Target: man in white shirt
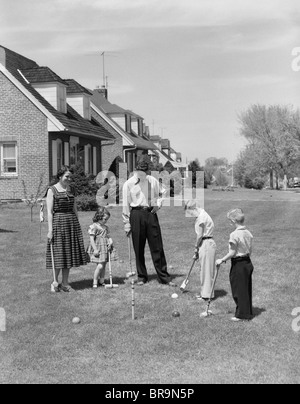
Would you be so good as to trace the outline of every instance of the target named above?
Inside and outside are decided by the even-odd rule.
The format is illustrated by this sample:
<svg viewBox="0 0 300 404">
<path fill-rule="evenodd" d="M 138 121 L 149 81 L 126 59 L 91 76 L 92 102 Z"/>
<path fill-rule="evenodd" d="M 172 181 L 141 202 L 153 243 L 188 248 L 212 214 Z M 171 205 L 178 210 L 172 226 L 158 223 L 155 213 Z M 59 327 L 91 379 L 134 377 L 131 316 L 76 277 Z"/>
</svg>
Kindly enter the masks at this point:
<svg viewBox="0 0 300 404">
<path fill-rule="evenodd" d="M 153 263 L 159 279 L 160 283 L 172 286 L 176 286 L 172 281 L 167 269 L 167 264 L 163 246 L 161 231 L 157 214 L 158 210 L 162 207 L 163 200 L 166 190 L 162 187 L 157 179 L 150 175 L 150 169 L 148 161 L 142 161 L 137 165 L 137 170 L 134 174 L 123 186 L 123 220 L 125 227 L 125 232 L 129 238 L 131 233 L 136 257 L 136 262 L 138 277 L 138 285 L 142 285 L 148 282 L 148 276 L 145 261 L 145 246 L 147 240 L 151 252 Z"/>
</svg>

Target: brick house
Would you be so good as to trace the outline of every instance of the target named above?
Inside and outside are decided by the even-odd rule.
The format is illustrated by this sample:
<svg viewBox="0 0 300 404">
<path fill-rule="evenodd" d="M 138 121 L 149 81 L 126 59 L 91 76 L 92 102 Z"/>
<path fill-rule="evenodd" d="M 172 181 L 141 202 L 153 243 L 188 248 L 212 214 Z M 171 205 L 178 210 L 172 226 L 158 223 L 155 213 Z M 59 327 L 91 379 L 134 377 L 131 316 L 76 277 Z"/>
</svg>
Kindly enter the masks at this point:
<svg viewBox="0 0 300 404">
<path fill-rule="evenodd" d="M 188 176 L 188 164 L 183 164 L 182 161 L 182 154 L 177 152 L 171 147 L 170 140 L 168 139 L 163 139 L 159 136 L 150 136 L 150 140 L 155 144 L 158 149 L 157 154 L 158 152 L 159 160 L 163 166 L 166 166 L 166 164 L 171 164 L 175 170 L 185 170 Z"/>
<path fill-rule="evenodd" d="M 62 164 L 71 165 L 81 161 L 87 174 L 96 174 L 103 169 L 101 150 L 103 142 L 108 142 L 118 149 L 118 141 L 99 121 L 94 119 L 90 103 L 93 94 L 74 80 L 63 80 L 47 67 L 42 67 L 32 60 L 0 46 L 0 194 L 0 199 L 24 199 L 24 184 L 29 196 L 36 193 L 38 185 L 41 181 L 46 186 Z"/>
<path fill-rule="evenodd" d="M 112 148 L 110 142 L 103 142 L 103 158 L 104 166 L 114 168 L 116 159 L 126 162 L 128 167 L 128 171 L 131 172 L 135 169 L 137 162 L 141 155 L 146 154 L 155 154 L 158 148 L 149 140 L 149 128 L 145 126 L 143 118 L 131 111 L 122 108 L 115 104 L 108 102 L 108 93 L 106 88 L 93 90 L 93 95 L 91 103 L 92 113 L 93 118 L 110 132 L 115 137 L 116 141 Z"/>
</svg>

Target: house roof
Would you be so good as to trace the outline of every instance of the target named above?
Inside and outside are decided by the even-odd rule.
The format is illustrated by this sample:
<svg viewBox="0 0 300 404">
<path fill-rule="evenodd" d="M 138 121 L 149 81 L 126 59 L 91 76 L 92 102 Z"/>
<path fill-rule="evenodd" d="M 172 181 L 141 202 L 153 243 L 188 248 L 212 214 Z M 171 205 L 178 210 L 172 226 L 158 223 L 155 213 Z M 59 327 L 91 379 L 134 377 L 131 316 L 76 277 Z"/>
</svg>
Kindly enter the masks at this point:
<svg viewBox="0 0 300 404">
<path fill-rule="evenodd" d="M 73 132 L 80 134 L 97 137 L 98 139 L 105 140 L 114 139 L 114 137 L 104 128 L 99 124 L 96 124 L 85 119 L 74 110 L 71 106 L 67 104 L 67 113 L 65 114 L 58 111 L 37 91 L 33 87 L 28 81 L 30 81 L 26 77 L 26 72 L 32 76 L 34 72 L 39 72 L 40 68 L 37 63 L 0 45 L 1 58 L 0 60 L 4 65 L 5 69 L 40 103 L 53 117 L 63 125 L 65 131 Z M 48 73 L 52 70 L 48 69 Z"/>
<path fill-rule="evenodd" d="M 127 111 L 115 104 L 111 104 L 98 90 L 95 90 L 91 93 L 93 93 L 93 101 L 96 106 L 101 109 L 104 113 L 109 114 L 120 114 L 125 115 Z"/>
<path fill-rule="evenodd" d="M 131 134 L 127 134 L 130 138 L 134 144 L 137 148 L 137 149 L 148 150 L 157 150 L 158 148 L 151 142 L 133 134 L 132 132 Z"/>
<path fill-rule="evenodd" d="M 141 116 L 128 109 L 127 110 L 122 108 L 116 104 L 113 104 L 108 101 L 109 100 L 102 95 L 104 94 L 98 91 L 100 90 L 97 89 L 93 91 L 93 99 L 96 105 L 100 108 L 107 114 L 117 114 L 126 115 L 124 114 L 130 115 L 135 118 L 138 119 L 143 119 Z"/>
<path fill-rule="evenodd" d="M 170 143 L 169 139 L 161 139 L 161 147 L 165 149 L 167 148 L 168 150 L 170 147 Z"/>
<path fill-rule="evenodd" d="M 160 162 L 164 165 L 168 163 L 169 162 L 175 168 L 185 168 L 185 170 L 188 166 L 188 165 L 181 163 L 176 162 L 165 153 L 162 151 L 158 151 L 158 153 L 160 157 Z"/>
<path fill-rule="evenodd" d="M 64 81 L 68 84 L 67 90 L 67 94 L 82 94 L 93 95 L 92 92 L 87 89 L 79 84 L 78 82 L 72 79 L 68 79 Z"/>
<path fill-rule="evenodd" d="M 154 142 L 160 142 L 161 141 L 161 137 L 159 136 L 150 136 L 150 140 Z"/>
<path fill-rule="evenodd" d="M 137 149 L 148 150 L 157 150 L 157 147 L 150 141 L 144 139 L 133 132 L 129 133 L 123 130 L 109 115 L 109 113 L 105 112 L 104 108 L 102 108 L 102 105 L 106 105 L 110 104 L 108 100 L 96 90 L 94 92 L 93 90 L 92 106 L 94 105 L 98 110 L 97 114 L 103 114 L 107 123 L 111 125 L 122 137 L 124 139 L 126 139 L 129 144 L 127 147 L 136 147 Z M 123 115 L 126 111 L 118 107 L 123 111 Z"/>
<path fill-rule="evenodd" d="M 48 67 L 38 67 L 40 66 L 28 69 L 20 69 L 22 73 L 29 82 L 30 84 L 43 83 L 49 83 L 58 82 L 66 86 L 67 86 L 67 83 L 62 79 Z"/>
</svg>

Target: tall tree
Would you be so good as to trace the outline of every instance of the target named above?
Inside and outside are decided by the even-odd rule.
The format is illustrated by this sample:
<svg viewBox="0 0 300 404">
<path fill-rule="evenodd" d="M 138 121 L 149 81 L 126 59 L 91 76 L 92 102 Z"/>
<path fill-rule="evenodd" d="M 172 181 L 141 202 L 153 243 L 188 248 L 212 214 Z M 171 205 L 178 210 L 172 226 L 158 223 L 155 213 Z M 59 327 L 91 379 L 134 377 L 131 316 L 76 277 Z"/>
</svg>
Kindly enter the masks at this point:
<svg viewBox="0 0 300 404">
<path fill-rule="evenodd" d="M 277 178 L 288 174 L 289 168 L 300 158 L 300 116 L 299 111 L 295 111 L 291 106 L 281 106 L 277 105 L 268 107 L 263 105 L 253 105 L 247 110 L 239 115 L 239 120 L 241 127 L 240 132 L 259 153 L 260 162 L 264 167 L 270 171 L 270 182 L 272 187 L 272 175 L 274 171 Z"/>
</svg>

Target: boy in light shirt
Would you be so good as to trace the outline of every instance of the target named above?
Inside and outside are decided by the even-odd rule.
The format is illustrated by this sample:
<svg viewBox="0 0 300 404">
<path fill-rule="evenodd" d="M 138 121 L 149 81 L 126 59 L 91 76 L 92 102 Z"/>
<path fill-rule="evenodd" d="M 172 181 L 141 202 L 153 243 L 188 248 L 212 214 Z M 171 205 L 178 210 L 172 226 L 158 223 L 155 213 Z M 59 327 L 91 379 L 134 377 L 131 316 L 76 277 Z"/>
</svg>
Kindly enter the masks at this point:
<svg viewBox="0 0 300 404">
<path fill-rule="evenodd" d="M 196 296 L 198 300 L 208 300 L 210 297 L 214 298 L 214 291 L 211 297 L 214 276 L 215 276 L 216 266 L 216 244 L 213 238 L 214 236 L 214 222 L 207 212 L 201 207 L 201 202 L 194 200 L 186 201 L 185 209 L 191 216 L 196 218 L 195 227 L 195 231 L 197 235 L 197 239 L 195 247 L 195 252 L 194 259 L 199 259 L 200 267 L 200 293 Z"/>
<path fill-rule="evenodd" d="M 233 298 L 237 306 L 235 317 L 232 318 L 232 321 L 250 320 L 253 316 L 252 297 L 252 276 L 254 269 L 251 261 L 253 236 L 248 229 L 244 226 L 245 216 L 241 209 L 237 208 L 228 212 L 227 217 L 232 225 L 236 227 L 235 231 L 230 235 L 229 246 L 229 253 L 221 259 L 217 260 L 216 264 L 219 268 L 222 263 L 226 263 L 227 260 L 231 259 L 232 265 L 230 275 L 230 283 L 231 285 Z"/>
</svg>

